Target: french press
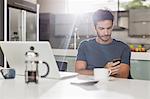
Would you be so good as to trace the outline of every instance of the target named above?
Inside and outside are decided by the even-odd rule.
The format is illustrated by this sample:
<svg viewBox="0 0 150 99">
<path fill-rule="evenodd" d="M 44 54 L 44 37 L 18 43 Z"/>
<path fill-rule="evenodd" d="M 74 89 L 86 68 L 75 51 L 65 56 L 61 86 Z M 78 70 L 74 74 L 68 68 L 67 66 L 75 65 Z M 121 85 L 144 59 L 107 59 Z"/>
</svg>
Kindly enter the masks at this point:
<svg viewBox="0 0 150 99">
<path fill-rule="evenodd" d="M 34 51 L 34 47 L 32 46 L 31 46 L 29 51 L 26 52 L 25 55 L 26 60 L 25 61 L 26 66 L 25 73 L 25 81 L 26 83 L 33 82 L 38 83 L 39 79 L 39 72 L 38 67 L 39 63 L 45 64 L 47 68 L 47 72 L 43 75 L 40 77 L 46 77 L 49 73 L 49 67 L 48 63 L 44 62 L 45 61 L 41 62 L 39 59 L 39 54 L 38 53 Z"/>
</svg>

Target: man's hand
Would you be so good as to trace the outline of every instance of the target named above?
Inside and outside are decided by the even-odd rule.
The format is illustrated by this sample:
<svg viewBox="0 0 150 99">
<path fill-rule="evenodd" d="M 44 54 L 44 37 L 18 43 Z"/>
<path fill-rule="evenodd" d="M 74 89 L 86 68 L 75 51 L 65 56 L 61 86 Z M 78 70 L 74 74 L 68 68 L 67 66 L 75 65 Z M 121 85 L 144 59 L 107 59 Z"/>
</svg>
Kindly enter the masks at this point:
<svg viewBox="0 0 150 99">
<path fill-rule="evenodd" d="M 111 70 L 111 75 L 114 76 L 119 74 L 120 67 L 119 63 L 120 65 L 120 61 L 115 61 L 117 62 L 108 62 L 105 67 L 105 68 L 109 68 L 107 69 Z"/>
</svg>

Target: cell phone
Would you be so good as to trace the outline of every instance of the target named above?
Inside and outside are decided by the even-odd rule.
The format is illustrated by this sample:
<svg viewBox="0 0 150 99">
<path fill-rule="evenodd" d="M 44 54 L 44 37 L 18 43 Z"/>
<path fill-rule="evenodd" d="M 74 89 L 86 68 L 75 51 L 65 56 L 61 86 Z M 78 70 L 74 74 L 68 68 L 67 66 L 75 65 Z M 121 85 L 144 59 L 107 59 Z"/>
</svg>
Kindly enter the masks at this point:
<svg viewBox="0 0 150 99">
<path fill-rule="evenodd" d="M 121 59 L 113 59 L 112 62 L 114 63 L 119 61 L 119 63 L 114 66 L 116 66 L 120 64 L 121 63 Z"/>
</svg>

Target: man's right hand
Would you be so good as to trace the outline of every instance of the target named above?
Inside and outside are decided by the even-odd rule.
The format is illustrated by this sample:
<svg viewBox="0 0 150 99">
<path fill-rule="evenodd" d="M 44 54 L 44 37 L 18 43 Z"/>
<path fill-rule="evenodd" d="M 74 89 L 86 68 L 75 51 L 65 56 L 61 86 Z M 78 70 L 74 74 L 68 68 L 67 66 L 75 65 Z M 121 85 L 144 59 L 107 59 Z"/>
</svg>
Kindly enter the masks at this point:
<svg viewBox="0 0 150 99">
<path fill-rule="evenodd" d="M 107 69 L 111 70 L 111 74 L 112 76 L 120 74 L 119 73 L 120 67 L 121 66 L 117 64 L 120 64 L 120 61 L 116 61 L 118 62 L 108 62 L 105 67 L 105 68 L 109 68 Z"/>
</svg>

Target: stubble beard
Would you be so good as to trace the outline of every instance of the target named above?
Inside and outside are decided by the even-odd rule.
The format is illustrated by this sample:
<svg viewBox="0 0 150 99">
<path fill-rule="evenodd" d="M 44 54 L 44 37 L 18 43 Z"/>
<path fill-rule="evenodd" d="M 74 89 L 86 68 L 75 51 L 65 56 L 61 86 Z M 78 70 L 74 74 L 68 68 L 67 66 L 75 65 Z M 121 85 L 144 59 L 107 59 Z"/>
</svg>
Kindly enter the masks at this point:
<svg viewBox="0 0 150 99">
<path fill-rule="evenodd" d="M 111 41 L 111 35 L 107 35 L 103 36 L 98 35 L 98 41 L 102 43 L 110 43 Z"/>
</svg>

